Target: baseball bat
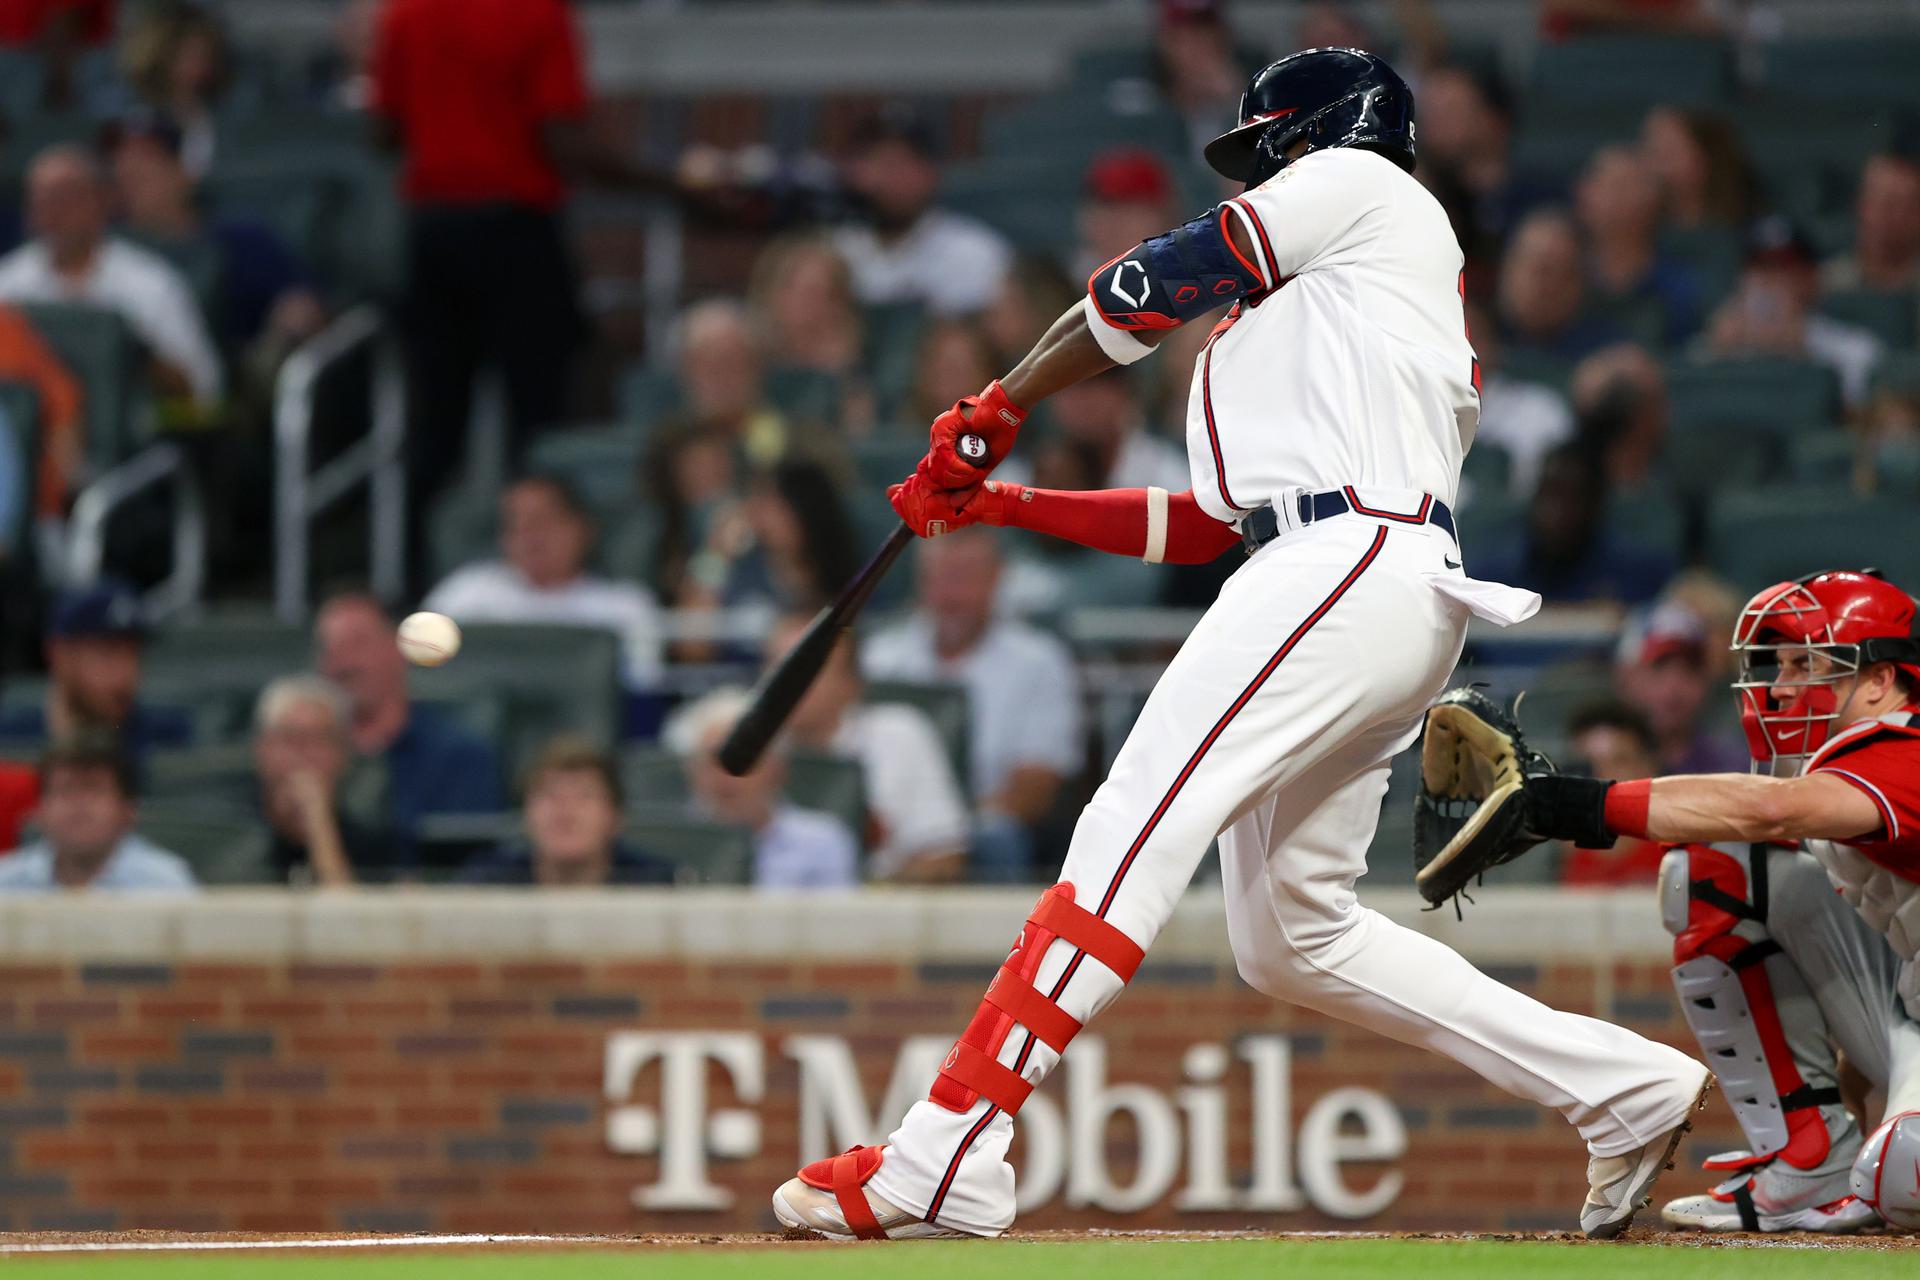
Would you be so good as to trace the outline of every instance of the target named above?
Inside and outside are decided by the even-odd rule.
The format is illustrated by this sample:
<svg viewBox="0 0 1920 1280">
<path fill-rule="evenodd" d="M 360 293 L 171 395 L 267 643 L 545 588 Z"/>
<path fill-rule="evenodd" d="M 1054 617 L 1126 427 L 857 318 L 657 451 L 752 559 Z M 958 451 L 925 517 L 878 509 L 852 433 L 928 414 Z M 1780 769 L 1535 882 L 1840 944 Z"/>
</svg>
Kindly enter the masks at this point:
<svg viewBox="0 0 1920 1280">
<path fill-rule="evenodd" d="M 838 640 L 849 629 L 881 580 L 916 535 L 904 522 L 893 531 L 864 567 L 844 586 L 836 599 L 819 612 L 793 647 L 764 673 L 750 694 L 748 706 L 720 746 L 716 757 L 723 770 L 737 778 L 752 770 L 828 660 Z M 985 441 L 969 432 L 958 439 L 958 454 L 968 460 L 986 458 Z"/>
</svg>

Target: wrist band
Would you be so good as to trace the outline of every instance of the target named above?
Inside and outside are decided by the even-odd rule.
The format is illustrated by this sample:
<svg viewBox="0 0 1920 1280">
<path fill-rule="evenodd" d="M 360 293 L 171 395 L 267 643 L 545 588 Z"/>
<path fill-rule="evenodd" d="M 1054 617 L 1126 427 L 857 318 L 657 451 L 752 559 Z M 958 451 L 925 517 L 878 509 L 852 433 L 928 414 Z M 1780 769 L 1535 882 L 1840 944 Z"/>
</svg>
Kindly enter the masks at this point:
<svg viewBox="0 0 1920 1280">
<path fill-rule="evenodd" d="M 1619 835 L 1637 838 L 1647 838 L 1650 816 L 1651 778 L 1614 783 L 1607 791 L 1604 804 L 1604 819 L 1608 828 Z"/>
<path fill-rule="evenodd" d="M 1169 493 L 1163 487 L 1148 487 L 1146 491 L 1146 504 L 1147 524 L 1145 546 L 1142 558 L 1144 563 L 1157 564 L 1164 561 L 1168 529 L 1168 513 Z"/>
<path fill-rule="evenodd" d="M 1102 317 L 1089 295 L 1083 298 L 1082 306 L 1088 326 L 1101 350 L 1117 364 L 1126 365 L 1136 362 L 1152 352 L 1155 347 L 1141 341 L 1129 331 L 1117 328 Z"/>
</svg>

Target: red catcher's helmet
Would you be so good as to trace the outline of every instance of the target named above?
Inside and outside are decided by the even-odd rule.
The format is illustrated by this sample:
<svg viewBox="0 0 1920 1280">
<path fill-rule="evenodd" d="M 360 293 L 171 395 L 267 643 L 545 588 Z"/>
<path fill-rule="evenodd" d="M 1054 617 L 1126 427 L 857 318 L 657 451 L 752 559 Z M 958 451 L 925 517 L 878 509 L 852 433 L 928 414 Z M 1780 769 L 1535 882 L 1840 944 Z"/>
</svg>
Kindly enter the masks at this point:
<svg viewBox="0 0 1920 1280">
<path fill-rule="evenodd" d="M 1841 710 L 1834 686 L 1838 681 L 1879 662 L 1890 662 L 1920 681 L 1920 633 L 1915 600 L 1871 569 L 1860 571 L 1828 571 L 1771 586 L 1755 596 L 1743 610 L 1736 625 L 1732 647 L 1740 662 L 1735 688 L 1740 699 L 1743 729 L 1756 762 L 1812 756 L 1826 741 Z M 1821 671 L 1806 665 L 1790 671 L 1783 667 L 1782 656 L 1809 652 L 1826 657 Z"/>
</svg>

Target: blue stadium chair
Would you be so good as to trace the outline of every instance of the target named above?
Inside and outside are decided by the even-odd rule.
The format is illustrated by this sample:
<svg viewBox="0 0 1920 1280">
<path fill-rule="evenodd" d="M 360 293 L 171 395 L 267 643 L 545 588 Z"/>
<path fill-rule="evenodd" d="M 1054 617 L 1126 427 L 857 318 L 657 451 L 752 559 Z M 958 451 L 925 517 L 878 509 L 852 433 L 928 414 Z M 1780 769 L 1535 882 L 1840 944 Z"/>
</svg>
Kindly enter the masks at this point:
<svg viewBox="0 0 1920 1280">
<path fill-rule="evenodd" d="M 966 690 L 958 685 L 891 680 L 871 680 L 866 685 L 865 702 L 871 705 L 898 703 L 914 707 L 930 717 L 964 790 L 970 775 L 971 706 Z"/>
<path fill-rule="evenodd" d="M 1920 506 L 1905 498 L 1862 497 L 1844 488 L 1795 487 L 1749 490 L 1721 495 L 1712 503 L 1709 526 L 1709 560 L 1713 568 L 1745 591 L 1818 570 L 1840 567 L 1878 566 L 1897 582 L 1920 583 Z"/>
<path fill-rule="evenodd" d="M 1843 487 L 1850 484 L 1861 445 L 1851 432 L 1836 429 L 1802 434 L 1790 438 L 1788 446 L 1788 471 L 1790 479 L 1797 485 Z"/>
<path fill-rule="evenodd" d="M 1658 103 L 1685 106 L 1713 106 L 1729 99 L 1734 85 L 1732 49 L 1728 42 L 1693 38 L 1623 35 L 1581 37 L 1538 46 L 1533 64 L 1529 100 L 1613 104 L 1628 102 L 1649 106 Z"/>
<path fill-rule="evenodd" d="M 1600 147 L 1631 141 L 1636 135 L 1646 108 L 1642 101 L 1605 102 L 1530 100 L 1520 119 L 1511 154 L 1515 170 L 1537 181 L 1558 185 L 1572 181 Z"/>
<path fill-rule="evenodd" d="M 452 705 L 466 699 L 498 698 L 504 708 L 504 725 L 496 741 L 512 777 L 553 737 L 564 732 L 610 748 L 618 737 L 622 712 L 619 638 L 610 631 L 587 627 L 523 624 L 478 624 L 465 628 L 460 660 L 439 668 L 414 670 L 410 686 L 416 699 Z"/>
<path fill-rule="evenodd" d="M 751 884 L 753 876 L 753 834 L 743 828 L 710 822 L 675 811 L 656 811 L 638 807 L 630 812 L 622 834 L 637 848 L 674 864 L 676 884 L 686 886 Z"/>
</svg>

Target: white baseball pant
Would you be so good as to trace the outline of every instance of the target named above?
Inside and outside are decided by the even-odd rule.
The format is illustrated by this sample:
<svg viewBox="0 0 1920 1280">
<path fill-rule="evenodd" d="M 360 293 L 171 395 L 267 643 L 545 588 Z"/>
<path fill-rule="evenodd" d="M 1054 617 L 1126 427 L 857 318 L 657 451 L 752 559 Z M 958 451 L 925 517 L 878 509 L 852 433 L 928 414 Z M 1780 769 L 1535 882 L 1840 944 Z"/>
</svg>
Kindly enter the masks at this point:
<svg viewBox="0 0 1920 1280">
<path fill-rule="evenodd" d="M 1271 541 L 1236 571 L 1169 666 L 1076 828 L 1062 873 L 1074 902 L 1149 948 L 1215 835 L 1220 837 L 1230 939 L 1241 976 L 1263 992 L 1454 1058 L 1502 1088 L 1562 1112 L 1597 1156 L 1629 1152 L 1683 1120 L 1695 1098 L 1701 1070 L 1679 1052 L 1595 1019 L 1555 1011 L 1486 977 L 1451 949 L 1358 905 L 1353 889 L 1374 832 L 1391 758 L 1415 739 L 1424 710 L 1442 690 L 1463 645 L 1466 610 L 1433 584 L 1443 577 L 1464 581 L 1443 559 L 1455 555 L 1455 543 L 1442 529 L 1350 515 L 1313 524 Z M 1014 1172 L 1006 1160 L 1013 1118 L 982 1095 L 964 1111 L 918 1101 L 889 1139 L 884 1160 L 869 1186 L 886 1200 L 941 1225 L 987 1235 L 1006 1229 L 1015 1213 Z M 1122 977 L 1062 937 L 1046 945 L 1030 985 L 1083 1025 L 1121 992 Z M 1060 1057 L 1022 1019 L 991 1058 L 1032 1084 L 1044 1078 Z"/>
</svg>

